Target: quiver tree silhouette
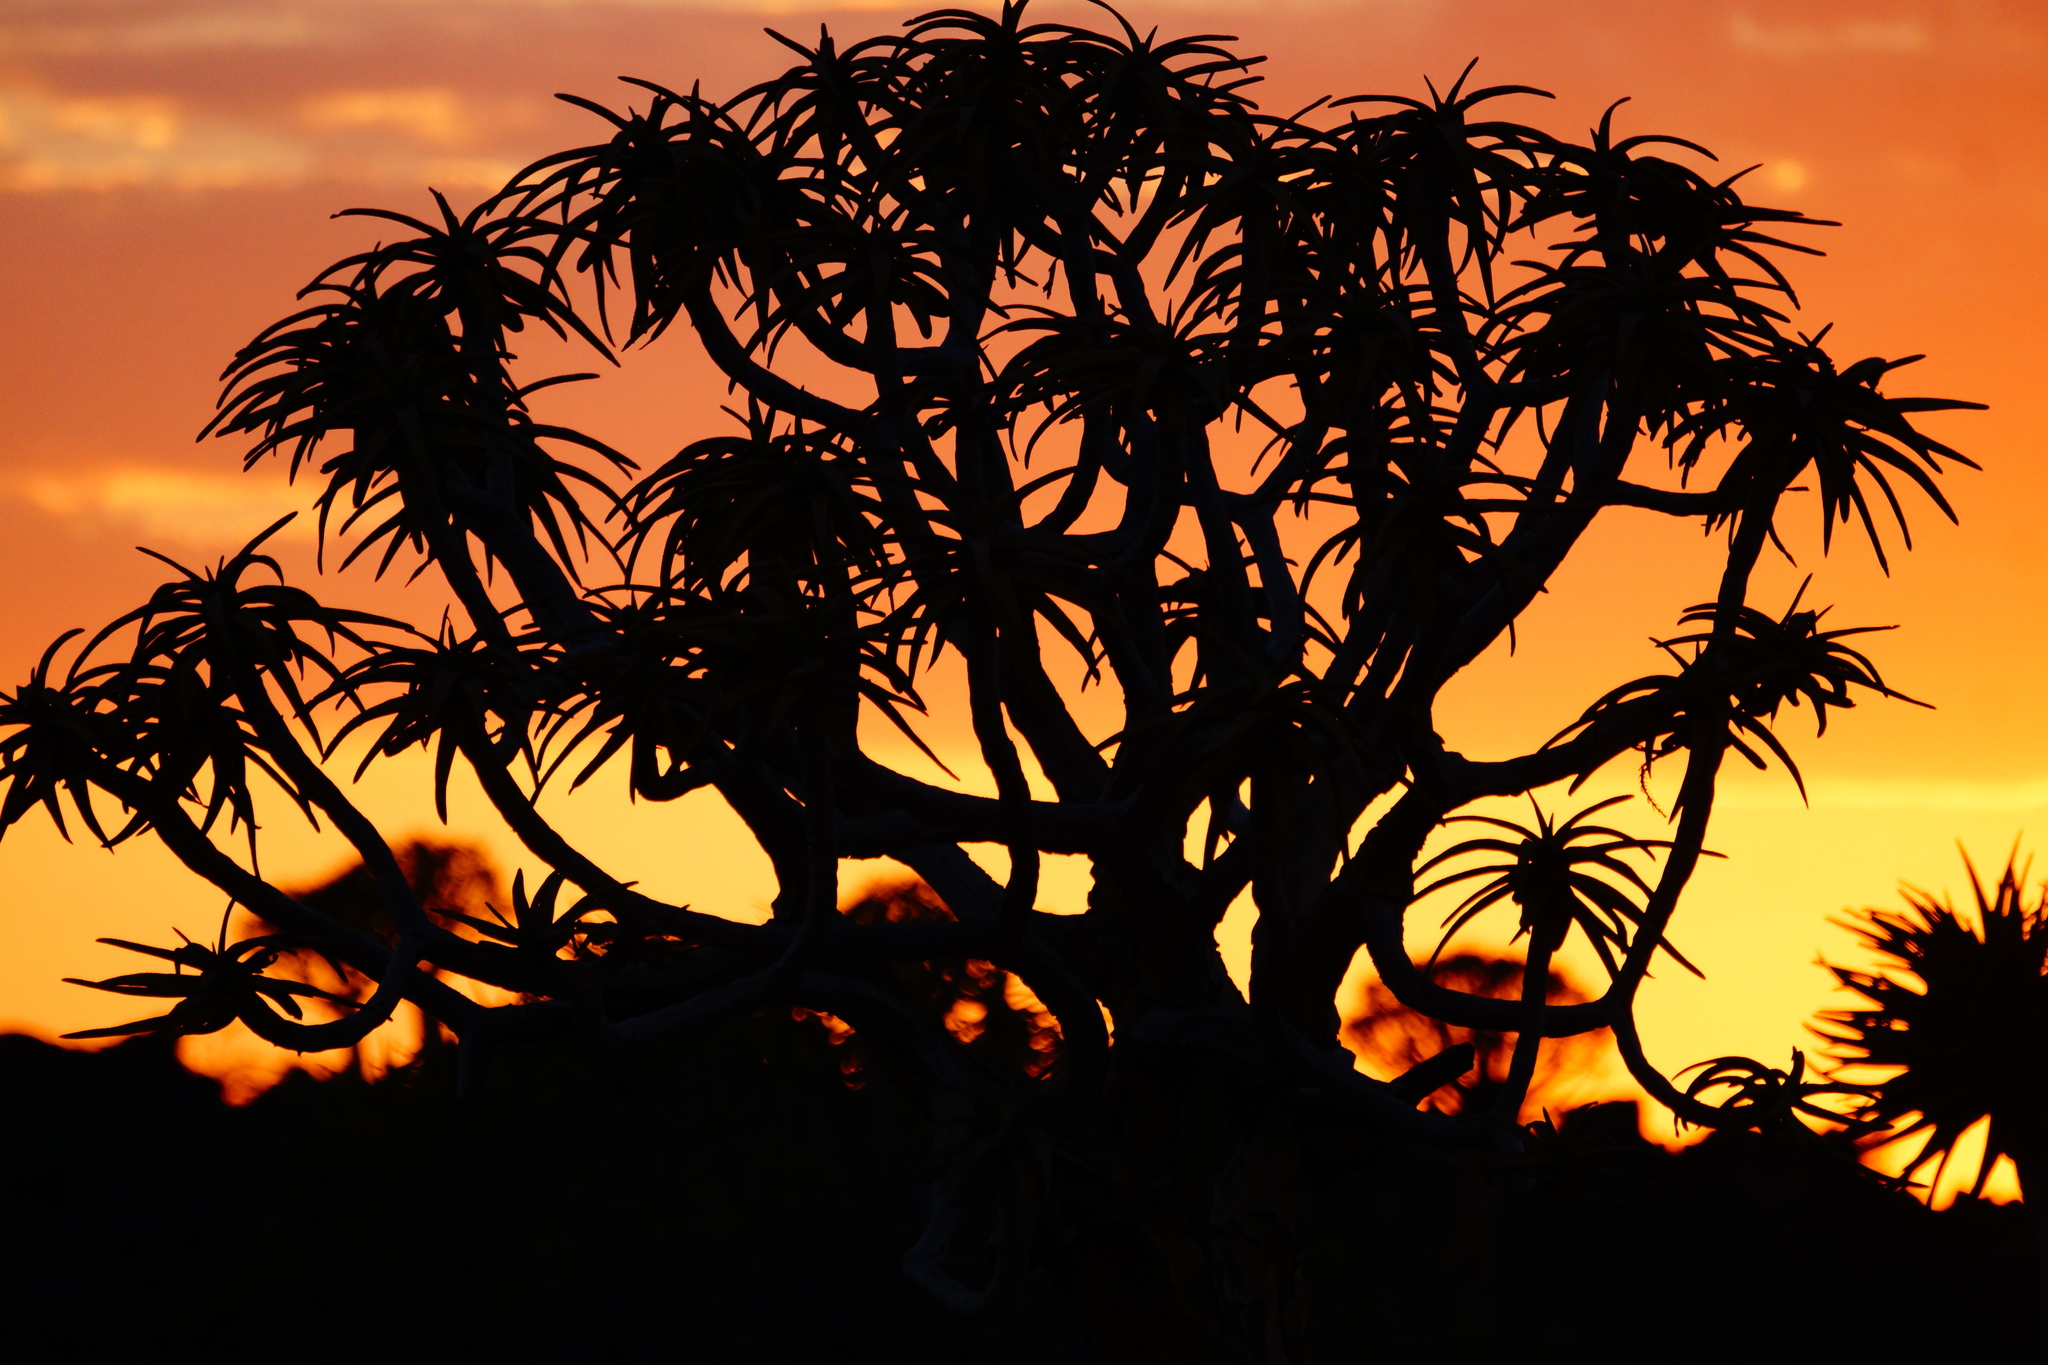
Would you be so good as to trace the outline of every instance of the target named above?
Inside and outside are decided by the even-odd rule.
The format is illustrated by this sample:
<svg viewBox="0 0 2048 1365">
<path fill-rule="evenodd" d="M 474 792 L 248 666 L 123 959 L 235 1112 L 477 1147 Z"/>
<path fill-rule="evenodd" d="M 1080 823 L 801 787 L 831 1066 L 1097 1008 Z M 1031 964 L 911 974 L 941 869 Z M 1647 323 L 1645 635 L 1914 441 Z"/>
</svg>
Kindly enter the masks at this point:
<svg viewBox="0 0 2048 1365">
<path fill-rule="evenodd" d="M 1926 1172 L 1929 1196 L 1947 1171 L 1966 1132 L 1983 1122 L 1984 1145 L 1970 1195 L 1980 1196 L 2000 1159 L 2012 1161 L 2033 1212 L 2039 1244 L 2041 1299 L 2039 1359 L 2048 1360 L 2048 1212 L 2041 1211 L 2038 1182 L 2048 1179 L 2048 982 L 2048 887 L 2026 893 L 2028 869 L 2015 850 L 1989 889 L 1965 853 L 1974 913 L 1961 914 L 1949 900 L 1910 886 L 1902 888 L 1905 910 L 1868 908 L 1843 922 L 1879 962 L 1876 972 L 1829 966 L 1838 983 L 1861 998 L 1860 1007 L 1823 1011 L 1814 1030 L 1825 1041 L 1841 1075 L 1858 1078 L 1864 1102 L 1856 1115 L 1875 1146 L 1922 1140 L 1903 1175 L 1906 1180 Z"/>
<path fill-rule="evenodd" d="M 1925 1135 L 1908 1175 L 1936 1167 L 1929 1184 L 1943 1176 L 1965 1131 L 1988 1119 L 1984 1154 L 1971 1193 L 1980 1195 L 1999 1158 L 2011 1158 L 2022 1177 L 2048 1178 L 2048 1090 L 2040 1070 L 2048 1051 L 2048 892 L 2027 897 L 2025 868 L 2012 858 L 1989 889 L 1966 857 L 1975 913 L 1967 918 L 1947 900 L 1911 887 L 1904 888 L 1905 910 L 1868 909 L 1844 922 L 1881 964 L 1874 973 L 1831 965 L 1838 982 L 1863 999 L 1860 1008 L 1823 1011 L 1815 1028 L 1840 1066 L 1884 1075 L 1871 1085 L 1868 1117 L 1891 1143 Z"/>
<path fill-rule="evenodd" d="M 633 1048 L 767 1005 L 826 1013 L 922 1076 L 940 1149 L 1048 1103 L 1062 1116 L 1031 1140 L 1078 1152 L 1172 1130 L 1135 1110 L 1228 1093 L 1203 1177 L 1226 1193 L 1295 1107 L 1391 1140 L 1514 1149 L 1523 1065 L 1485 1116 L 1417 1108 L 1469 1061 L 1454 1051 L 1388 1083 L 1360 1074 L 1337 1041 L 1336 988 L 1359 949 L 1403 1005 L 1451 1026 L 1539 1039 L 1606 1029 L 1648 1093 L 1699 1125 L 1767 1123 L 1809 1095 L 1802 1069 L 1723 1059 L 1718 1077 L 1783 1101 L 1714 1106 L 1645 1058 L 1631 1008 L 1704 847 L 1723 759 L 1792 765 L 1774 730 L 1787 704 L 1816 716 L 1894 691 L 1817 609 L 1755 604 L 1751 580 L 1794 490 L 1811 491 L 1824 534 L 1853 525 L 1883 562 L 1907 492 L 1954 516 L 1935 479 L 1965 458 L 1913 425 L 1919 414 L 1974 405 L 1887 393 L 1898 359 L 1838 364 L 1788 320 L 1787 233 L 1816 220 L 1751 203 L 1682 139 L 1616 134 L 1612 109 L 1582 143 L 1494 116 L 1519 85 L 1327 101 L 1289 118 L 1252 103 L 1252 59 L 1215 40 L 1031 22 L 1010 4 L 997 16 L 939 10 L 895 36 L 791 48 L 790 70 L 726 100 L 639 81 L 624 111 L 565 95 L 601 120 L 600 140 L 535 162 L 483 204 L 430 221 L 369 209 L 396 236 L 320 274 L 299 310 L 239 353 L 210 431 L 318 483 L 321 527 L 379 570 L 432 565 L 462 610 L 435 629 L 336 609 L 282 582 L 260 539 L 210 571 L 187 570 L 59 664 L 65 637 L 0 710 L 1 827 L 39 805 L 111 845 L 147 832 L 280 935 L 378 983 L 331 1018 L 293 1017 L 248 958 L 193 959 L 167 979 L 218 1004 L 131 1028 L 214 1028 L 236 1017 L 284 1048 L 352 1043 L 408 999 L 457 1035 L 465 1087 L 481 1085 L 490 1052 L 548 1038 Z M 1665 646 L 1670 668 L 1611 689 L 1530 753 L 1474 758 L 1439 736 L 1434 708 L 1447 683 L 1503 638 L 1603 511 L 1621 507 L 1722 536 L 1719 573 Z M 1551 810 L 1471 851 L 1503 879 L 1481 910 L 1518 909 L 1538 955 L 1588 935 L 1608 979 L 1592 1000 L 1547 1000 L 1540 969 L 1517 1000 L 1433 982 L 1403 941 L 1426 839 L 1475 804 L 1665 762 L 1681 768 L 1668 838 L 1614 834 L 1591 870 L 1570 849 L 1584 811 Z M 658 900 L 572 846 L 534 803 L 543 782 L 619 781 L 648 802 L 713 788 L 761 842 L 779 883 L 769 922 L 747 925 Z M 358 737 L 372 762 L 420 744 L 432 750 L 440 799 L 459 760 L 544 872 L 497 919 L 437 920 L 415 896 L 385 836 L 321 763 Z M 547 387 L 592 375 L 528 376 L 512 346 L 537 329 L 616 364 L 633 348 L 692 338 L 732 385 L 734 426 L 646 469 L 591 435 L 544 419 Z M 873 978 L 878 963 L 982 962 L 1024 984 L 1058 1026 L 1058 1064 L 1036 1078 L 993 1069 Z M 354 844 L 390 913 L 385 937 L 286 896 L 254 871 L 256 774 Z M 994 1311 L 1028 1274 L 1032 1223 L 1009 1185 L 964 1215 L 945 1177 L 908 1267 L 930 1292 L 963 1311 Z M 945 918 L 859 922 L 839 913 L 841 862 L 886 857 L 911 868 L 948 909 Z M 963 711 L 976 745 L 957 783 L 878 759 L 877 724 L 916 740 L 928 707 Z M 1285 1307 L 1232 1281 L 1197 1316 L 1247 1359 Z M 1086 857 L 1094 880 L 1082 914 L 1037 908 L 1044 856 Z M 1257 910 L 1247 994 L 1223 970 L 1215 926 L 1246 893 Z M 487 1008 L 450 983 L 466 978 L 516 996 Z M 967 855 L 976 843 L 1008 851 L 1001 879 Z"/>
</svg>

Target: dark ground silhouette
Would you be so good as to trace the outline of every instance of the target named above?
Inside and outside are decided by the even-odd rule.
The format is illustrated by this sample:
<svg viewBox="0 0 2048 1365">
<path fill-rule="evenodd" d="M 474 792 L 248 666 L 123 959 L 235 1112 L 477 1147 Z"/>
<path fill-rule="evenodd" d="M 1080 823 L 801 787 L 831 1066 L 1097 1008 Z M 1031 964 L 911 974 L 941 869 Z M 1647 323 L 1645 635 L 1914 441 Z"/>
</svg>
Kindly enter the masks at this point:
<svg viewBox="0 0 2048 1365">
<path fill-rule="evenodd" d="M 4 1317 L 13 1360 L 1164 1362 L 1217 1361 L 1175 1293 L 1147 1204 L 1171 1193 L 1068 1170 L 1057 1202 L 1064 1243 L 1034 1257 L 1033 1282 L 1006 1314 L 973 1322 L 944 1313 L 906 1281 L 899 1262 L 918 1231 L 920 1108 L 903 1083 L 869 1059 L 849 1085 L 842 1051 L 816 1021 L 763 1012 L 651 1052 L 603 1062 L 548 1048 L 513 1055 L 480 1101 L 458 1104 L 442 1052 L 380 1084 L 295 1076 L 239 1110 L 175 1062 L 169 1039 L 141 1038 L 94 1055 L 11 1035 L 0 1039 L 9 1199 Z M 1964 1201 L 1936 1215 L 1813 1143 L 1725 1133 L 1674 1156 L 1639 1139 L 1632 1106 L 1604 1105 L 1566 1115 L 1556 1138 L 1510 1165 L 1387 1141 L 1361 1152 L 1348 1124 L 1302 1134 L 1301 1149 L 1328 1169 L 1238 1190 L 1237 1226 L 1286 1221 L 1308 1235 L 1283 1293 L 1300 1360 L 2018 1361 L 2031 1352 L 2031 1235 L 2022 1209 Z"/>
</svg>

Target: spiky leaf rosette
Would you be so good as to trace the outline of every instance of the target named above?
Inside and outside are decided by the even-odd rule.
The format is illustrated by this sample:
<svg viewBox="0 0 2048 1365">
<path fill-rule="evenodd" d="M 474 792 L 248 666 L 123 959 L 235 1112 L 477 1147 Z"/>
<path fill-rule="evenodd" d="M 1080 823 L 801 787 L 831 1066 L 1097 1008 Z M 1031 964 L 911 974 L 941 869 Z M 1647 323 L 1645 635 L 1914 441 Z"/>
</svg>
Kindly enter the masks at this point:
<svg viewBox="0 0 2048 1365">
<path fill-rule="evenodd" d="M 1972 1193 L 1980 1193 L 1998 1157 L 2011 1156 L 2023 1175 L 2040 1175 L 2048 1109 L 2048 889 L 2026 898 L 2025 867 L 2011 859 L 1989 892 L 1966 856 L 1975 906 L 1975 917 L 1965 917 L 1947 900 L 1905 887 L 1906 911 L 1868 909 L 1846 924 L 1884 963 L 1878 972 L 1866 973 L 1829 965 L 1839 982 L 1865 999 L 1867 1007 L 1824 1012 L 1816 1029 L 1842 1067 L 1891 1069 L 1897 1073 L 1872 1085 L 1868 1117 L 1884 1125 L 1894 1143 L 1925 1132 L 1927 1141 L 1913 1163 L 1915 1173 L 1936 1161 L 1936 1180 L 1952 1159 L 1961 1134 L 1989 1115 L 1985 1153 Z"/>
</svg>

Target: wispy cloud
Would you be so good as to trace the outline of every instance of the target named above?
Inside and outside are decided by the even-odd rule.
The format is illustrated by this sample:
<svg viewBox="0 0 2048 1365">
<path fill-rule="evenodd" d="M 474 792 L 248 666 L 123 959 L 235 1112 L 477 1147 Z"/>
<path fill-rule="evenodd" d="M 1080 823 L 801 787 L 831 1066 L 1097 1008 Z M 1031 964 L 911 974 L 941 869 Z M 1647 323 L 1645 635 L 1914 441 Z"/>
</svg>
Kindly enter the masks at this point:
<svg viewBox="0 0 2048 1365">
<path fill-rule="evenodd" d="M 308 99 L 301 105 L 301 121 L 306 128 L 321 132 L 348 130 L 396 130 L 425 142 L 441 145 L 458 143 L 473 132 L 475 121 L 460 94 L 447 88 L 371 89 L 338 90 Z"/>
<path fill-rule="evenodd" d="M 483 138 L 484 130 L 519 124 L 518 109 L 477 110 L 455 91 L 443 89 L 345 90 L 308 98 L 290 113 L 265 123 L 225 116 L 164 95 L 72 95 L 32 85 L 0 85 L 0 191 L 27 193 L 155 188 L 190 191 L 292 186 L 322 180 L 378 184 L 429 184 L 447 190 L 496 189 L 516 170 L 522 158 L 496 153 Z"/>
<path fill-rule="evenodd" d="M 439 17 L 474 12 L 649 11 L 786 15 L 796 13 L 897 11 L 908 14 L 921 8 L 914 0 L 239 0 L 131 0 L 85 9 L 74 3 L 0 2 L 0 55 L 35 57 L 164 56 L 198 52 L 259 51 L 342 45 L 364 41 L 393 28 L 434 22 Z M 952 0 L 956 7 L 987 10 L 997 8 L 997 0 Z M 1215 0 L 1178 0 L 1178 7 L 1206 7 Z"/>
<path fill-rule="evenodd" d="M 307 4 L 270 3 L 227 7 L 180 6 L 185 12 L 162 13 L 173 6 L 139 4 L 82 14 L 72 7 L 49 6 L 35 12 L 0 15 L 0 55 L 69 57 L 174 55 L 188 52 L 296 48 L 345 37 L 348 31 L 330 5 L 324 14 Z"/>
<path fill-rule="evenodd" d="M 1759 168 L 1763 183 L 1776 192 L 1789 194 L 1799 192 L 1807 187 L 1811 179 L 1810 170 L 1804 162 L 1795 158 L 1778 158 L 1766 162 Z"/>
<path fill-rule="evenodd" d="M 1766 21 L 1739 12 L 1730 19 L 1729 38 L 1738 48 L 1781 59 L 1840 53 L 1918 53 L 1930 47 L 1930 32 L 1922 22 L 1909 17 L 1868 17 L 1846 18 L 1830 22 Z"/>
<path fill-rule="evenodd" d="M 60 190 L 107 190 L 144 185 L 193 190 L 296 183 L 309 177 L 315 166 L 309 147 L 271 131 L 192 115 L 175 100 L 152 95 L 72 96 L 25 86 L 0 87 L 0 189 L 21 193 Z"/>
<path fill-rule="evenodd" d="M 136 534 L 154 548 L 194 549 L 217 553 L 233 550 L 285 514 L 296 511 L 303 514 L 280 534 L 285 539 L 310 540 L 318 529 L 304 492 L 258 475 L 189 471 L 158 466 L 130 465 L 73 472 L 42 470 L 16 472 L 0 478 L 0 493 L 85 531 Z"/>
</svg>

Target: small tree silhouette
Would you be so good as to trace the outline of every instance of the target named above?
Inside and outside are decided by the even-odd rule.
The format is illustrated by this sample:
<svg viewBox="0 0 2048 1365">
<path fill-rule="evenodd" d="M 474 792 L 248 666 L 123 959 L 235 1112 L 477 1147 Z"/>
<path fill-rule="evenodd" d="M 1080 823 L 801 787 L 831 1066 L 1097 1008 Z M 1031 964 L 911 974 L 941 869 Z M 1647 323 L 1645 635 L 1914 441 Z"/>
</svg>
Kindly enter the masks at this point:
<svg viewBox="0 0 2048 1365">
<path fill-rule="evenodd" d="M 1881 1069 L 1889 1076 L 1874 1086 L 1867 1116 L 1884 1127 L 1887 1143 L 1925 1137 L 1909 1175 L 1935 1167 L 1930 1184 L 1945 1173 L 1963 1133 L 1987 1119 L 1985 1153 L 1971 1193 L 1979 1194 L 1999 1158 L 2011 1157 L 2023 1180 L 2048 1178 L 2048 1081 L 2042 1071 L 2048 1043 L 2048 890 L 2028 899 L 2025 867 L 2011 859 L 1989 891 L 1966 857 L 1975 913 L 1965 917 L 1946 899 L 1905 887 L 1906 911 L 1868 909 L 1845 923 L 1884 965 L 1875 973 L 1830 966 L 1836 979 L 1867 1002 L 1862 1008 L 1826 1011 L 1816 1029 L 1841 1064 L 1858 1070 Z"/>
<path fill-rule="evenodd" d="M 1986 1142 L 1970 1194 L 1980 1196 L 1998 1160 L 2011 1158 L 2034 1212 L 2041 1246 L 2041 1358 L 2048 1361 L 2048 1217 L 2037 1183 L 2048 1179 L 2048 942 L 2048 886 L 2027 897 L 2027 870 L 2015 851 L 1989 891 L 1965 853 L 1975 914 L 1960 914 L 1949 900 L 1906 886 L 1904 911 L 1869 908 L 1844 923 L 1881 962 L 1877 973 L 1829 966 L 1839 983 L 1864 999 L 1864 1008 L 1825 1011 L 1817 1028 L 1843 1070 L 1881 1076 L 1864 1088 L 1870 1099 L 1858 1117 L 1877 1132 L 1880 1146 L 1925 1138 L 1905 1175 L 1909 1178 L 1932 1168 L 1930 1194 L 1954 1158 L 1960 1137 L 1983 1121 Z"/>
<path fill-rule="evenodd" d="M 931 1293 L 965 1311 L 994 1311 L 1026 1281 L 1061 1164 L 1131 1173 L 1191 1323 L 1247 1360 L 1290 1332 L 1298 1142 L 1324 1121 L 1405 1140 L 1511 1149 L 1531 1065 L 1514 1065 L 1489 1116 L 1419 1110 L 1461 1059 L 1388 1083 L 1361 1074 L 1338 1043 L 1334 993 L 1360 947 L 1402 1004 L 1447 1025 L 1542 1040 L 1608 1029 L 1640 1084 L 1693 1123 L 1748 1126 L 1759 1112 L 1680 1090 L 1643 1055 L 1632 1007 L 1703 849 L 1723 759 L 1791 763 L 1773 730 L 1785 708 L 1897 695 L 1818 609 L 1754 605 L 1751 579 L 1793 491 L 1811 491 L 1824 537 L 1852 522 L 1877 554 L 1909 488 L 1952 517 L 1935 476 L 1964 457 L 1914 427 L 1917 414 L 1972 405 L 1887 394 L 1894 359 L 1838 364 L 1788 320 L 1783 234 L 1814 220 L 1749 203 L 1685 141 L 1596 130 L 1577 142 L 1493 115 L 1516 86 L 1344 99 L 1278 117 L 1251 102 L 1252 59 L 1217 41 L 1035 22 L 1013 3 L 994 15 L 939 10 L 890 38 L 799 45 L 788 72 L 723 100 L 640 81 L 625 111 L 570 97 L 602 120 L 602 140 L 540 160 L 479 206 L 429 221 L 368 209 L 395 237 L 322 273 L 297 311 L 237 355 L 212 431 L 319 480 L 321 526 L 379 569 L 432 564 L 466 616 L 429 630 L 331 607 L 283 583 L 261 544 L 174 580 L 59 664 L 68 635 L 0 707 L 0 828 L 40 806 L 111 846 L 146 831 L 277 932 L 276 942 L 175 958 L 144 992 L 206 1002 L 129 1028 L 193 1030 L 240 1019 L 284 1048 L 348 1045 L 409 999 L 455 1032 L 469 1087 L 490 1050 L 559 1037 L 632 1048 L 769 1005 L 827 1014 L 918 1075 L 933 1112 L 930 1223 L 905 1264 Z M 1599 516 L 1620 507 L 1723 536 L 1719 572 L 1664 646 L 1671 667 L 1607 691 L 1530 753 L 1475 758 L 1437 732 L 1444 687 L 1511 630 Z M 1499 883 L 1468 906 L 1518 909 L 1539 958 L 1588 935 L 1609 978 L 1593 1000 L 1551 1000 L 1539 969 L 1517 1000 L 1432 981 L 1403 939 L 1425 840 L 1474 804 L 1667 760 L 1682 767 L 1668 839 L 1612 834 L 1579 866 L 1584 810 L 1498 827 Z M 744 925 L 657 899 L 571 845 L 534 803 L 541 784 L 599 777 L 656 803 L 712 787 L 761 841 L 780 884 L 770 923 Z M 495 917 L 436 918 L 373 821 L 320 764 L 355 735 L 376 759 L 428 745 L 441 798 L 459 760 L 546 873 Z M 623 452 L 539 414 L 553 377 L 521 372 L 512 345 L 540 328 L 600 357 L 688 334 L 735 389 L 734 427 L 642 472 Z M 876 976 L 877 964 L 941 960 L 1017 979 L 1058 1024 L 1058 1065 L 1037 1076 L 992 1066 Z M 257 774 L 355 845 L 390 917 L 385 935 L 282 893 L 255 871 Z M 887 724 L 916 740 L 928 701 L 963 711 L 979 765 L 951 783 L 878 760 L 864 725 Z M 886 856 L 914 870 L 949 909 L 943 917 L 838 914 L 840 861 Z M 283 947 L 316 949 L 378 984 L 317 1022 L 266 971 Z M 1083 855 L 1094 874 L 1085 914 L 1037 908 L 1043 855 Z M 1244 893 L 1257 907 L 1248 1000 L 1222 969 L 1215 927 Z M 1803 1076 L 1724 1058 L 1727 1077 L 1801 1096 Z M 1000 881 L 967 855 L 976 843 L 1008 849 Z M 489 982 L 515 998 L 486 1007 L 453 981 Z M 932 669 L 955 658 L 965 685 L 933 689 Z"/>
</svg>

